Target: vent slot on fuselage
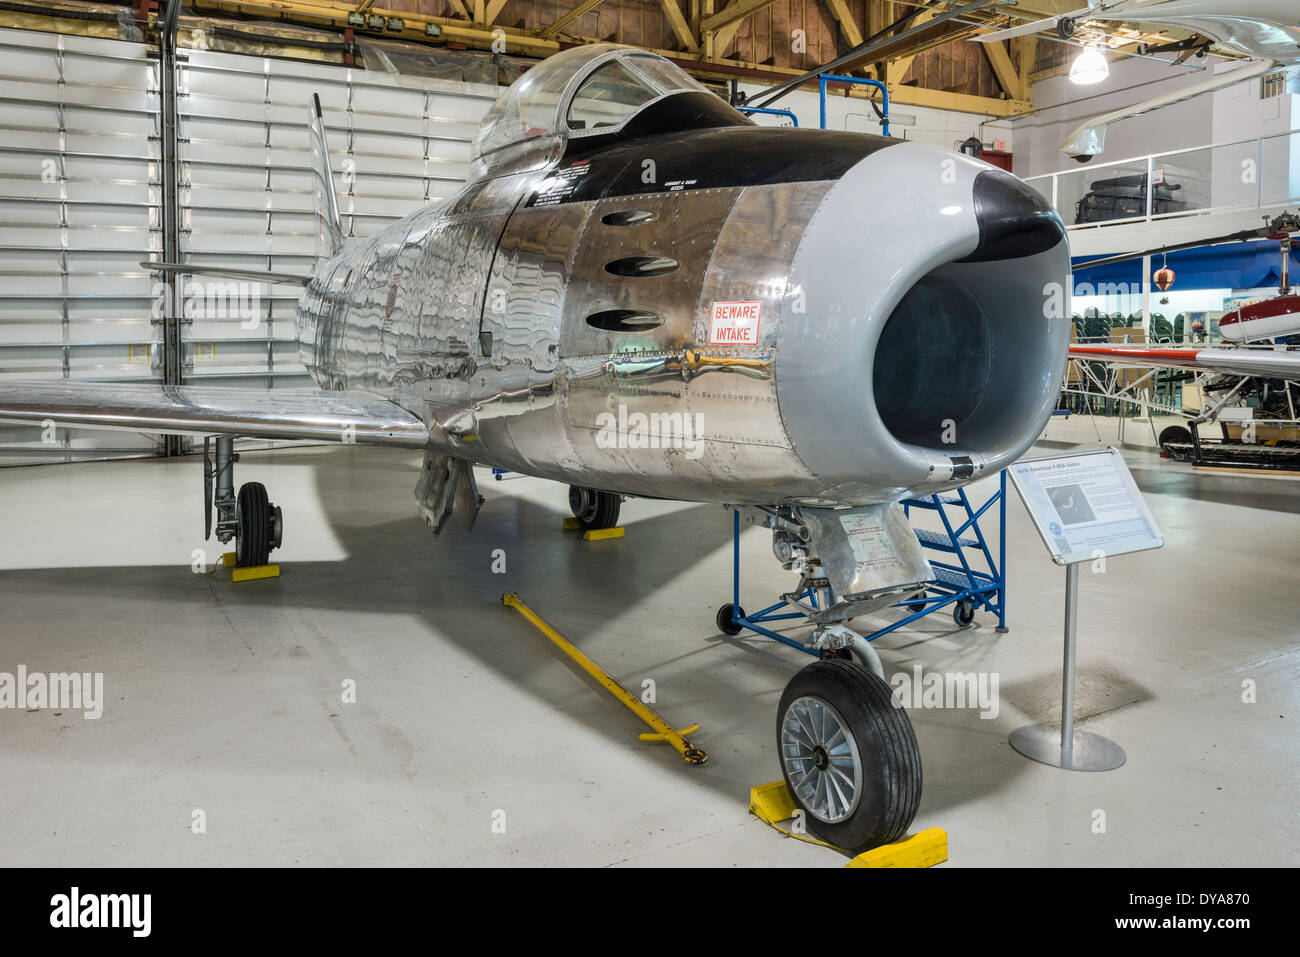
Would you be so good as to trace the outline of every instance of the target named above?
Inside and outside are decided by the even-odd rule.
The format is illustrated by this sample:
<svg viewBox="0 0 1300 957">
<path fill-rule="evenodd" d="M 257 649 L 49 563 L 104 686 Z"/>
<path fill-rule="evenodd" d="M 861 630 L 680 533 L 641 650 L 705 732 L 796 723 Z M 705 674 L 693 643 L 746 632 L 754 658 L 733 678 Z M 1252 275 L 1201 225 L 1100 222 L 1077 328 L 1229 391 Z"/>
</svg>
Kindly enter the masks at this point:
<svg viewBox="0 0 1300 957">
<path fill-rule="evenodd" d="M 679 267 L 679 263 L 675 260 L 667 257 L 657 256 L 629 256 L 607 263 L 604 268 L 610 274 L 626 277 L 652 277 L 664 275 L 676 271 Z"/>
<path fill-rule="evenodd" d="M 644 210 L 623 210 L 606 214 L 601 218 L 601 222 L 606 225 L 621 227 L 626 227 L 640 225 L 651 222 L 658 219 L 658 214 L 652 211 Z"/>
<path fill-rule="evenodd" d="M 664 318 L 651 311 L 631 309 L 611 309 L 588 315 L 586 319 L 587 324 L 595 328 L 611 332 L 641 332 L 663 326 Z"/>
</svg>

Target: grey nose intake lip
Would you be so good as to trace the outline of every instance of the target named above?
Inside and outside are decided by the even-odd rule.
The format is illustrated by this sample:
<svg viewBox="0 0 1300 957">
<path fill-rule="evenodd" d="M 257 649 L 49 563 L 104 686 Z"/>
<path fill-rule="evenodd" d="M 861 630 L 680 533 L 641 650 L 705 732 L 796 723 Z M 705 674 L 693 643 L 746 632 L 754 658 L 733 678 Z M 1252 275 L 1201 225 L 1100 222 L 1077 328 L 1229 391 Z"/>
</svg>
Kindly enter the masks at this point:
<svg viewBox="0 0 1300 957">
<path fill-rule="evenodd" d="M 856 505 L 896 499 L 910 493 L 938 491 L 1014 461 L 1031 445 L 1050 414 L 1063 375 L 1069 316 L 1046 306 L 1048 292 L 1069 287 L 1069 254 L 1063 225 L 1042 197 L 1009 173 L 929 144 L 905 143 L 867 157 L 843 175 L 828 192 L 806 230 L 791 265 L 790 284 L 805 293 L 804 313 L 783 312 L 776 345 L 778 409 L 795 453 L 823 484 L 821 499 Z"/>
</svg>

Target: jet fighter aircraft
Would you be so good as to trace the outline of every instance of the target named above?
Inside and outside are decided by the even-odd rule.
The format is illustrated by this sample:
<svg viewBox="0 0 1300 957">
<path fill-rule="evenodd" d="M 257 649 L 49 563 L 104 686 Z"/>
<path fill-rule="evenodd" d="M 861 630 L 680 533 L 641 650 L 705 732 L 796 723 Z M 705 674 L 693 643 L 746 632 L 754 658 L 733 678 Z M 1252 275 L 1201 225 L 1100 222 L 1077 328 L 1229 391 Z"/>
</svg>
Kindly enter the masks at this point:
<svg viewBox="0 0 1300 957">
<path fill-rule="evenodd" d="M 831 656 L 860 640 L 843 622 L 917 592 L 933 575 L 897 501 L 970 483 L 1010 465 L 1034 442 L 1051 413 L 1067 357 L 1069 251 L 1062 222 L 1037 193 L 1006 172 L 946 149 L 866 134 L 758 127 L 664 58 L 601 43 L 559 53 L 529 70 L 489 109 L 473 146 L 471 178 L 459 192 L 363 240 L 346 239 L 340 227 L 318 101 L 310 111 L 321 253 L 309 278 L 211 269 L 238 278 L 302 282 L 296 338 L 320 391 L 253 393 L 235 389 L 25 382 L 0 385 L 0 420 L 215 436 L 216 457 L 206 470 L 219 539 L 235 538 L 239 564 L 260 564 L 281 538 L 282 513 L 255 482 L 234 493 L 232 436 L 351 441 L 425 450 L 417 504 L 434 531 L 480 507 L 472 465 L 490 465 L 571 485 L 574 510 L 589 524 L 612 524 L 622 495 L 730 504 L 773 531 L 776 556 L 819 595 L 809 642 Z M 920 798 L 920 763 L 912 728 L 880 676 L 842 657 L 814 662 L 791 683 L 777 720 L 784 774 L 815 831 L 842 848 L 870 847 L 905 835 Z M 201 264 L 151 264 L 162 271 L 204 273 Z"/>
</svg>

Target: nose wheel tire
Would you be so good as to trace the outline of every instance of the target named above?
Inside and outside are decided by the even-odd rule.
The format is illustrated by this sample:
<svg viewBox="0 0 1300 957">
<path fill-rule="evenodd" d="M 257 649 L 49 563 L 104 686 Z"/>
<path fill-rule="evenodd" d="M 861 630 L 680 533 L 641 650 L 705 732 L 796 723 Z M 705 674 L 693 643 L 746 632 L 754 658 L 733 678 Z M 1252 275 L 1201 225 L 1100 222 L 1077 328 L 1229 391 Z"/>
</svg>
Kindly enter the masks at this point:
<svg viewBox="0 0 1300 957">
<path fill-rule="evenodd" d="M 617 526 L 621 504 L 621 498 L 618 494 L 575 486 L 569 486 L 569 502 L 572 513 L 585 530 L 613 528 Z"/>
<path fill-rule="evenodd" d="M 283 523 L 282 508 L 271 505 L 265 486 L 256 482 L 243 484 L 240 488 L 236 503 L 236 566 L 249 567 L 267 565 L 271 551 L 282 544 Z"/>
<path fill-rule="evenodd" d="M 854 661 L 831 659 L 812 663 L 796 674 L 786 687 L 779 703 L 776 728 L 784 779 L 811 832 L 835 846 L 857 852 L 900 840 L 907 832 L 919 806 L 922 781 L 920 755 L 913 729 L 904 710 L 895 706 L 889 686 L 869 669 Z"/>
</svg>

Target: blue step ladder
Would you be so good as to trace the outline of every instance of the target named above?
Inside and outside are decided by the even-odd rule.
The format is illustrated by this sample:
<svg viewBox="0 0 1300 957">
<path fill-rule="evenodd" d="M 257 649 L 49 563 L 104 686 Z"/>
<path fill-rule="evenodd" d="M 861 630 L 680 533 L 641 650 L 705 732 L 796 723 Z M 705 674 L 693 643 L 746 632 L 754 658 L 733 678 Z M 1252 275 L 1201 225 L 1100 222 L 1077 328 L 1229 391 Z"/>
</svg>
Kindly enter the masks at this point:
<svg viewBox="0 0 1300 957">
<path fill-rule="evenodd" d="M 941 555 L 930 559 L 936 577 L 927 585 L 925 596 L 898 602 L 895 607 L 918 608 L 916 612 L 870 636 L 869 641 L 948 605 L 955 605 L 954 620 L 963 627 L 971 622 L 975 610 L 981 609 L 998 617 L 997 633 L 1006 633 L 1005 594 L 1006 470 L 1000 473 L 998 491 L 977 507 L 973 506 L 965 488 L 957 488 L 954 493 L 935 494 L 924 498 L 903 500 L 904 513 L 910 518 L 912 509 L 931 510 L 939 516 L 943 532 L 913 528 L 922 546 Z M 980 519 L 996 505 L 999 525 L 998 554 L 996 560 L 980 526 Z"/>
</svg>

